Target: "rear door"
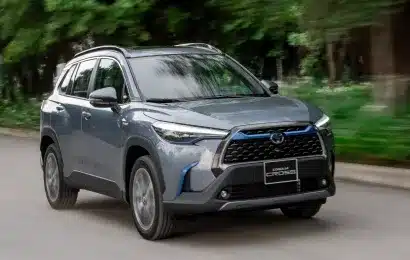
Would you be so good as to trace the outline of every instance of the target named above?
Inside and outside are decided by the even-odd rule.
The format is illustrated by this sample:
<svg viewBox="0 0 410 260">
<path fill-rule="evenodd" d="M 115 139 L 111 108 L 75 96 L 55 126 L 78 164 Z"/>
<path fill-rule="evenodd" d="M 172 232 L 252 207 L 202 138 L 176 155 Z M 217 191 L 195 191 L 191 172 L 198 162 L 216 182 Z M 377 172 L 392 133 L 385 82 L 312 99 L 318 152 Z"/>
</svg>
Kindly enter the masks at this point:
<svg viewBox="0 0 410 260">
<path fill-rule="evenodd" d="M 85 144 L 85 138 L 82 129 L 82 119 L 84 116 L 84 109 L 89 103 L 88 99 L 90 83 L 92 78 L 94 75 L 94 69 L 97 63 L 97 58 L 84 60 L 78 63 L 75 75 L 72 84 L 64 96 L 62 101 L 65 105 L 64 109 L 69 116 L 70 120 L 71 130 L 67 141 L 69 142 L 68 146 L 70 147 L 68 156 L 71 162 L 71 170 L 69 174 L 73 171 L 76 171 L 82 173 L 88 173 L 92 167 L 91 162 L 87 160 L 87 150 Z"/>
<path fill-rule="evenodd" d="M 77 64 L 73 64 L 62 71 L 61 79 L 57 87 L 57 91 L 59 95 L 55 95 L 50 103 L 51 118 L 50 125 L 57 135 L 59 146 L 64 164 L 64 172 L 67 174 L 71 173 L 72 169 L 72 158 L 70 155 L 71 145 L 73 126 L 73 118 L 71 113 L 70 115 L 71 110 L 66 108 L 70 107 L 70 100 L 66 98 L 67 92 L 71 87 L 73 83 L 75 72 L 77 68 Z"/>
</svg>

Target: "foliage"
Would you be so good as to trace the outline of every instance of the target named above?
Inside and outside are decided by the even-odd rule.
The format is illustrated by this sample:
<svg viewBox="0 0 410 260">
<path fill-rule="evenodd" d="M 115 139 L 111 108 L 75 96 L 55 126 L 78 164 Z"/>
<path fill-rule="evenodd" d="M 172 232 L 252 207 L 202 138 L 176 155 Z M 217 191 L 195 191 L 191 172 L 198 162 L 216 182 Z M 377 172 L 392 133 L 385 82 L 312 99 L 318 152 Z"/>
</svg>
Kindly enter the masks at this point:
<svg viewBox="0 0 410 260">
<path fill-rule="evenodd" d="M 322 0 L 319 6 L 316 0 L 302 0 L 301 3 L 303 11 L 301 13 L 301 19 L 303 27 L 313 36 L 315 36 L 315 40 L 328 42 L 337 41 L 342 37 L 346 37 L 351 29 L 375 24 L 380 16 L 388 12 L 394 11 L 394 7 L 406 1 L 402 0 Z"/>
<path fill-rule="evenodd" d="M 339 160 L 361 163 L 398 165 L 403 166 L 410 166 L 410 153 L 408 147 L 410 147 L 410 140 L 407 135 L 410 131 L 410 112 L 393 117 L 376 112 L 367 111 L 363 109 L 364 105 L 371 102 L 371 93 L 372 89 L 371 85 L 347 85 L 333 89 L 323 88 L 319 88 L 308 83 L 304 83 L 296 87 L 285 87 L 280 90 L 283 95 L 298 98 L 319 106 L 323 111 L 331 117 L 332 125 L 335 135 L 337 156 Z M 39 102 L 33 101 L 25 102 L 20 98 L 18 102 L 0 101 L 0 127 L 20 128 L 38 130 L 39 122 Z"/>
<path fill-rule="evenodd" d="M 2 39 L 12 38 L 4 50 L 5 62 L 15 62 L 27 55 L 40 53 L 44 52 L 55 44 L 68 39 L 80 39 L 87 35 L 109 35 L 114 33 L 121 28 L 127 28 L 127 38 L 137 36 L 143 39 L 148 38 L 147 34 L 139 23 L 139 19 L 134 18 L 140 16 L 150 7 L 150 1 L 125 1 L 127 0 L 116 1 L 112 4 L 108 4 L 91 0 L 41 0 L 37 1 L 17 0 L 4 0 L 0 2 L 0 7 L 4 8 L 4 15 L 1 16 L 2 22 Z"/>
<path fill-rule="evenodd" d="M 333 117 L 339 156 L 346 158 L 370 158 L 409 161 L 407 148 L 410 144 L 405 137 L 409 129 L 409 114 L 391 117 L 365 111 L 361 109 L 364 104 L 371 102 L 371 89 L 358 86 L 347 86 L 330 90 L 318 88 L 328 75 L 330 80 L 343 80 L 344 56 L 346 43 L 350 40 L 350 29 L 376 24 L 384 13 L 395 11 L 406 0 L 321 0 L 318 5 L 318 0 L 199 0 L 193 1 L 163 0 L 0 0 L 0 48 L 5 64 L 1 64 L 0 109 L 0 126 L 38 128 L 38 103 L 30 101 L 30 97 L 39 96 L 52 88 L 54 72 L 58 63 L 69 59 L 78 51 L 91 46 L 105 44 L 115 44 L 127 46 L 144 45 L 167 45 L 182 42 L 205 42 L 213 44 L 229 53 L 247 66 L 262 72 L 266 61 L 273 57 L 276 63 L 268 69 L 280 71 L 277 62 L 289 58 L 290 67 L 297 67 L 295 74 L 312 77 L 316 80 L 314 86 L 304 85 L 288 93 L 319 105 Z"/>
<path fill-rule="evenodd" d="M 27 95 L 37 95 L 50 89 L 55 66 L 59 61 L 71 58 L 74 52 L 98 44 L 142 45 L 147 44 L 155 45 L 170 44 L 182 41 L 200 41 L 215 44 L 245 63 L 261 63 L 265 57 L 274 57 L 282 59 L 289 55 L 289 46 L 300 48 L 306 58 L 301 64 L 302 74 L 318 77 L 327 74 L 322 63 L 328 59 L 323 56 L 323 42 L 338 41 L 347 37 L 349 29 L 374 23 L 377 16 L 388 7 L 396 5 L 405 0 L 324 0 L 318 5 L 316 0 L 206 0 L 190 1 L 166 0 L 0 0 L 0 47 L 6 63 L 5 70 L 10 77 L 9 87 L 16 84 L 23 86 L 23 92 Z"/>
<path fill-rule="evenodd" d="M 410 140 L 407 135 L 410 130 L 410 113 L 408 112 L 394 117 L 377 112 L 364 109 L 365 105 L 372 102 L 372 89 L 371 85 L 348 85 L 332 89 L 322 88 L 318 88 L 309 84 L 306 84 L 300 87 L 285 90 L 285 95 L 296 97 L 309 102 L 318 106 L 327 114 L 331 117 L 336 141 L 336 151 L 339 159 L 354 162 L 374 163 L 379 164 L 403 165 L 410 166 L 410 153 L 408 147 L 410 147 Z"/>
<path fill-rule="evenodd" d="M 39 110 L 40 110 L 40 106 L 39 102 L 35 101 L 25 102 L 21 100 L 17 102 L 11 102 L 7 100 L 0 100 L 0 127 L 18 128 L 34 130 L 38 130 L 40 117 Z"/>
<path fill-rule="evenodd" d="M 337 80 L 341 80 L 345 71 L 344 63 L 346 55 L 346 46 L 350 39 L 351 29 L 377 24 L 385 13 L 394 11 L 406 0 L 323 0 L 319 2 L 314 0 L 222 0 L 217 2 L 223 3 L 236 15 L 234 20 L 227 23 L 228 29 L 239 31 L 250 30 L 255 33 L 250 34 L 251 39 L 261 39 L 265 37 L 299 47 L 304 53 L 301 66 L 301 74 L 313 76 L 319 78 L 328 75 L 330 86 Z M 271 48 L 270 53 L 277 57 L 282 56 L 284 45 L 275 43 Z M 322 64 L 322 60 L 328 63 Z"/>
</svg>

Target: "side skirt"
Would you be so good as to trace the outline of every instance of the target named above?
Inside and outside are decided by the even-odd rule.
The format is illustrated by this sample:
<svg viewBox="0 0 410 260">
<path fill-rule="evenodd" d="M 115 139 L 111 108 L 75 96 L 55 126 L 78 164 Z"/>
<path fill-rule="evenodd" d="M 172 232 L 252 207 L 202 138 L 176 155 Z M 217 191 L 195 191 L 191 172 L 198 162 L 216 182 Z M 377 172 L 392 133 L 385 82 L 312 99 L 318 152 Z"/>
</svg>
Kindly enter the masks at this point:
<svg viewBox="0 0 410 260">
<path fill-rule="evenodd" d="M 67 184 L 73 187 L 90 191 L 104 195 L 114 198 L 124 200 L 125 197 L 124 194 L 116 183 L 113 181 L 103 178 L 89 174 L 77 171 L 73 171 L 68 177 L 64 177 Z"/>
</svg>

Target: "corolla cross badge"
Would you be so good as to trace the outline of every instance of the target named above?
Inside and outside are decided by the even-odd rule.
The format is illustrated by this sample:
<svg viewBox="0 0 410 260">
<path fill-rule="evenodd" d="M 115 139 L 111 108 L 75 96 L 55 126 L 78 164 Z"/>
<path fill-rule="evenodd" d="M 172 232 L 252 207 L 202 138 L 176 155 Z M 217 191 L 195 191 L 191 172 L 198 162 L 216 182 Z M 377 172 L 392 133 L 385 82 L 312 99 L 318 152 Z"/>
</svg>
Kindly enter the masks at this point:
<svg viewBox="0 0 410 260">
<path fill-rule="evenodd" d="M 277 133 L 272 133 L 270 137 L 270 140 L 273 141 L 271 142 L 275 144 L 279 144 L 283 143 L 284 139 L 284 135 L 281 133 L 279 133 L 275 132 Z"/>
</svg>

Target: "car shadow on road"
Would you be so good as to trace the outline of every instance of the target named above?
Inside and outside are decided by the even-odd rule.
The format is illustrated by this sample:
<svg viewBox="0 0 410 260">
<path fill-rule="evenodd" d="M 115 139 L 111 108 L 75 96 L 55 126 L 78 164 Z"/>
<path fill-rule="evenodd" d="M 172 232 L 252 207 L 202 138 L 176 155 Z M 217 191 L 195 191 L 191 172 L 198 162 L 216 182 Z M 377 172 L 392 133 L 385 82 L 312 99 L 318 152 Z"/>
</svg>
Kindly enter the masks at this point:
<svg viewBox="0 0 410 260">
<path fill-rule="evenodd" d="M 320 213 L 315 218 L 307 220 L 298 220 L 286 218 L 277 210 L 270 210 L 268 211 L 242 212 L 232 212 L 185 217 L 177 220 L 177 231 L 175 236 L 171 239 L 164 240 L 159 243 L 172 244 L 184 244 L 196 247 L 205 247 L 209 246 L 216 247 L 220 246 L 222 247 L 265 243 L 270 244 L 285 240 L 290 241 L 305 236 L 312 237 L 321 233 L 339 230 L 338 223 L 325 219 Z M 120 201 L 108 198 L 94 199 L 79 201 L 75 208 L 77 214 L 90 216 L 94 219 L 100 219 L 111 224 L 120 226 L 126 229 L 135 230 L 135 235 L 139 236 L 134 227 L 130 209 L 128 205 Z"/>
<path fill-rule="evenodd" d="M 100 220 L 104 222 L 108 222 L 112 225 L 120 226 L 122 228 L 130 229 L 134 228 L 131 212 L 129 208 L 129 205 L 122 201 L 102 196 L 98 196 L 100 197 L 85 200 L 83 199 L 77 201 L 76 205 L 73 210 L 76 214 L 81 215 L 86 215 L 87 217 L 91 217 L 95 220 Z"/>
<path fill-rule="evenodd" d="M 321 233 L 330 231 L 338 228 L 338 224 L 325 220 L 319 213 L 318 217 L 306 220 L 302 220 L 290 219 L 282 215 L 279 210 L 265 210 L 267 211 L 244 212 L 232 212 L 209 216 L 200 216 L 186 221 L 180 236 L 175 237 L 170 243 L 176 243 L 181 242 L 197 247 L 208 246 L 217 247 L 221 247 L 256 244 L 272 244 L 285 240 L 289 242 L 295 239 L 305 236 L 312 237 Z"/>
</svg>

